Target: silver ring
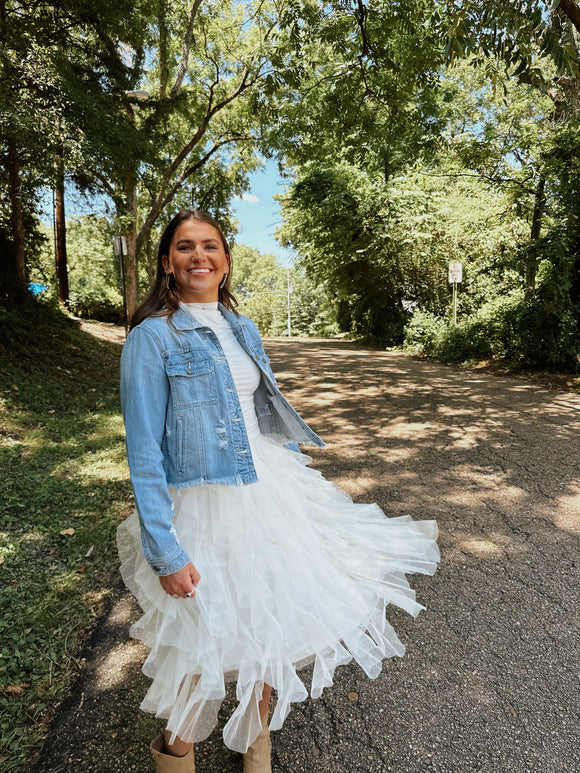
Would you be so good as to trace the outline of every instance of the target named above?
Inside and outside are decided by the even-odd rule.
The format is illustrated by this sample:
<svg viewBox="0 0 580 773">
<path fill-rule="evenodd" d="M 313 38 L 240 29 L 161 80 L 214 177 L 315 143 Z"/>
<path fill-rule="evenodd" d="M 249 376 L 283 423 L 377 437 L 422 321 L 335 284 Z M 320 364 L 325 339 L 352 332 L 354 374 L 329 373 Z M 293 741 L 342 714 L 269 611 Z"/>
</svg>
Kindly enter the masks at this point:
<svg viewBox="0 0 580 773">
<path fill-rule="evenodd" d="M 186 597 L 188 597 L 190 598 L 194 596 L 194 591 L 190 591 L 185 593 Z"/>
</svg>

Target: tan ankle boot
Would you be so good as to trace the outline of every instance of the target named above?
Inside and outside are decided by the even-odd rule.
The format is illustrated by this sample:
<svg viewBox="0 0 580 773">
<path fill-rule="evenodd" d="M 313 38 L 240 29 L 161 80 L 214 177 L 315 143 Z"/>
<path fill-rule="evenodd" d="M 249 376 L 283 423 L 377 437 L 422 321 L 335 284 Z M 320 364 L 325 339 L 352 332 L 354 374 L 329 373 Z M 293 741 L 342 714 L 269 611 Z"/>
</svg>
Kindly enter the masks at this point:
<svg viewBox="0 0 580 773">
<path fill-rule="evenodd" d="M 156 765 L 156 773 L 195 773 L 193 746 L 184 757 L 179 757 L 165 753 L 165 743 L 163 733 L 151 742 L 150 748 Z"/>
<path fill-rule="evenodd" d="M 267 720 L 264 720 L 264 725 L 260 733 L 243 756 L 243 773 L 271 773 L 271 743 Z"/>
</svg>

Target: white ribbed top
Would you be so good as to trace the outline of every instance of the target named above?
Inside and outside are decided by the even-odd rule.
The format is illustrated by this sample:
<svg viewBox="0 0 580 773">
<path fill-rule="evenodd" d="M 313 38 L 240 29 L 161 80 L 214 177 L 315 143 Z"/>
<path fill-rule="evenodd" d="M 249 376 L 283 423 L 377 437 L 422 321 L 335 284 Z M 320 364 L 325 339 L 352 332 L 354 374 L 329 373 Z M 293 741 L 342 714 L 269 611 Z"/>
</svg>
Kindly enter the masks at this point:
<svg viewBox="0 0 580 773">
<path fill-rule="evenodd" d="M 253 397 L 255 390 L 259 387 L 261 373 L 259 369 L 237 340 L 229 324 L 219 310 L 217 301 L 205 303 L 185 303 L 181 304 L 200 322 L 208 327 L 215 333 L 223 350 L 229 366 L 238 396 L 246 428 L 247 434 L 250 439 L 260 434 Z"/>
</svg>

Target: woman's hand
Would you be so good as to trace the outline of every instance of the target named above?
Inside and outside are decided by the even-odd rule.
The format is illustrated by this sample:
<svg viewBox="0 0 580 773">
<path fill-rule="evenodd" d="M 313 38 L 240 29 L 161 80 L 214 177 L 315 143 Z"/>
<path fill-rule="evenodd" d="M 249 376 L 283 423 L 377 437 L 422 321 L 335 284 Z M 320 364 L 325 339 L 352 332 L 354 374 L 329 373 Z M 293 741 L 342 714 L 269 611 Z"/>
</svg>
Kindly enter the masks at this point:
<svg viewBox="0 0 580 773">
<path fill-rule="evenodd" d="M 191 597 L 195 596 L 196 590 L 200 577 L 199 573 L 190 561 L 186 566 L 174 573 L 164 576 L 159 577 L 160 584 L 165 592 L 172 596 L 182 598 Z"/>
</svg>

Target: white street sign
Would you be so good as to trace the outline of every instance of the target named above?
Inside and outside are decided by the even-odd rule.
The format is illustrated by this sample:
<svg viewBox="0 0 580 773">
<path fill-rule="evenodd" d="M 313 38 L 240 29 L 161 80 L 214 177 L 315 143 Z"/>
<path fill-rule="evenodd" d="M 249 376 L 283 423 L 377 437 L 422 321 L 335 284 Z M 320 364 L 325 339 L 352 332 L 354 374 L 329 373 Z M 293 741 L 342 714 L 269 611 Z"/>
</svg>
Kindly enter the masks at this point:
<svg viewBox="0 0 580 773">
<path fill-rule="evenodd" d="M 462 283 L 462 263 L 449 263 L 449 283 Z"/>
</svg>

